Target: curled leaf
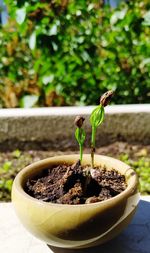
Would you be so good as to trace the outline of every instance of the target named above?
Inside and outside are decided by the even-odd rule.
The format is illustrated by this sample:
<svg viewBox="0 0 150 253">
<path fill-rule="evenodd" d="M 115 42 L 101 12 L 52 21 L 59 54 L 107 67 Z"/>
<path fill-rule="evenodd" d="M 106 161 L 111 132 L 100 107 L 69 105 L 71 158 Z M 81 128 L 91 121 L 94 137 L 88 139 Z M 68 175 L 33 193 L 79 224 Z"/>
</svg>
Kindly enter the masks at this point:
<svg viewBox="0 0 150 253">
<path fill-rule="evenodd" d="M 77 141 L 79 144 L 79 145 L 83 145 L 85 140 L 86 136 L 85 132 L 83 128 L 76 128 L 75 132 L 75 136 Z"/>
<path fill-rule="evenodd" d="M 102 105 L 100 105 L 96 107 L 93 111 L 90 117 L 90 122 L 92 126 L 92 127 L 96 128 L 103 122 L 104 118 L 104 109 Z"/>
</svg>

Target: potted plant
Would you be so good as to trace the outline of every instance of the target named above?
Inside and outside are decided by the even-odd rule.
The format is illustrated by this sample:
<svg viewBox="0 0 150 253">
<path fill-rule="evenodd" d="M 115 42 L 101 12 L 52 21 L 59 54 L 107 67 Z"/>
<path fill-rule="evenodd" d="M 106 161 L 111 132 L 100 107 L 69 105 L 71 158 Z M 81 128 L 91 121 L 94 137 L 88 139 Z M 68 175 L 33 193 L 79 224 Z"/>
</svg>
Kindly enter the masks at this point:
<svg viewBox="0 0 150 253">
<path fill-rule="evenodd" d="M 104 116 L 104 108 L 108 103 L 113 95 L 113 91 L 109 91 L 101 97 L 99 106 L 95 108 L 91 115 L 90 120 L 92 128 L 91 149 L 91 154 L 83 155 L 83 146 L 86 136 L 83 126 L 84 118 L 80 116 L 76 117 L 75 122 L 76 127 L 75 136 L 79 144 L 80 150 L 80 156 L 76 155 L 71 155 L 59 156 L 48 158 L 32 164 L 23 169 L 16 177 L 13 184 L 12 193 L 12 199 L 16 212 L 22 223 L 32 234 L 44 241 L 49 245 L 57 247 L 68 248 L 85 248 L 101 244 L 111 239 L 119 233 L 130 221 L 135 212 L 139 200 L 138 181 L 136 173 L 126 164 L 116 159 L 107 156 L 95 155 L 95 140 L 97 127 L 103 122 Z"/>
</svg>

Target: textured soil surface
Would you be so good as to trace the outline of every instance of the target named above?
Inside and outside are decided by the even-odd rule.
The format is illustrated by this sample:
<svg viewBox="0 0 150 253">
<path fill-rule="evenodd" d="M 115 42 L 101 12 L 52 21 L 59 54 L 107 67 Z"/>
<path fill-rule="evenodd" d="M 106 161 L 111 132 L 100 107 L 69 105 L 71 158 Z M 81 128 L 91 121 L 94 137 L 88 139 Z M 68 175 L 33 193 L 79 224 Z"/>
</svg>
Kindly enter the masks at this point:
<svg viewBox="0 0 150 253">
<path fill-rule="evenodd" d="M 87 204 L 101 201 L 109 199 L 117 195 L 123 191 L 126 187 L 125 177 L 113 169 L 109 171 L 104 168 L 97 167 L 93 169 L 90 168 L 90 166 L 82 167 L 79 160 L 78 162 L 71 166 L 65 165 L 60 165 L 51 169 L 48 169 L 44 171 L 43 175 L 38 178 L 33 179 L 27 181 L 26 188 L 27 193 L 36 198 L 44 201 L 62 204 Z"/>
</svg>

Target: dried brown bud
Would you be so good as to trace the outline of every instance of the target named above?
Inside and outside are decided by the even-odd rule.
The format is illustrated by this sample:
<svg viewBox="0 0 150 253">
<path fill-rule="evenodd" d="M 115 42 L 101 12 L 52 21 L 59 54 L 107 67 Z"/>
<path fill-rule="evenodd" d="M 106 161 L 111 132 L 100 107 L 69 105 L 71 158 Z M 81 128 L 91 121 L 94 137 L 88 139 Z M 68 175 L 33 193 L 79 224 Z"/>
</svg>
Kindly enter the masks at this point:
<svg viewBox="0 0 150 253">
<path fill-rule="evenodd" d="M 84 117 L 80 116 L 76 116 L 75 121 L 74 120 L 75 125 L 79 128 L 81 128 L 85 119 Z"/>
<path fill-rule="evenodd" d="M 108 91 L 102 95 L 100 99 L 100 103 L 103 107 L 107 106 L 111 99 L 114 94 L 115 93 L 111 90 Z"/>
</svg>

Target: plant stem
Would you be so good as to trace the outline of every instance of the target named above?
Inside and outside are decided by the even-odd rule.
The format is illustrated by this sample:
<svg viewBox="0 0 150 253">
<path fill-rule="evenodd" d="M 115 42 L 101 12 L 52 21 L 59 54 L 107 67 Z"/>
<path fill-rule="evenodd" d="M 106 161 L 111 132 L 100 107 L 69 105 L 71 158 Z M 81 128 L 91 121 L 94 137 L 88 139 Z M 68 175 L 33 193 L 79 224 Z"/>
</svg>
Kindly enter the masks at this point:
<svg viewBox="0 0 150 253">
<path fill-rule="evenodd" d="M 80 163 L 82 161 L 83 151 L 83 147 L 80 143 L 79 148 L 80 146 Z"/>
<path fill-rule="evenodd" d="M 92 131 L 91 146 L 91 165 L 94 170 L 94 160 L 95 146 L 95 140 L 96 132 L 96 128 L 92 126 Z"/>
<path fill-rule="evenodd" d="M 92 146 L 96 147 L 95 146 L 95 139 L 96 133 L 96 129 L 93 125 L 92 127 L 92 135 L 91 142 Z"/>
</svg>

